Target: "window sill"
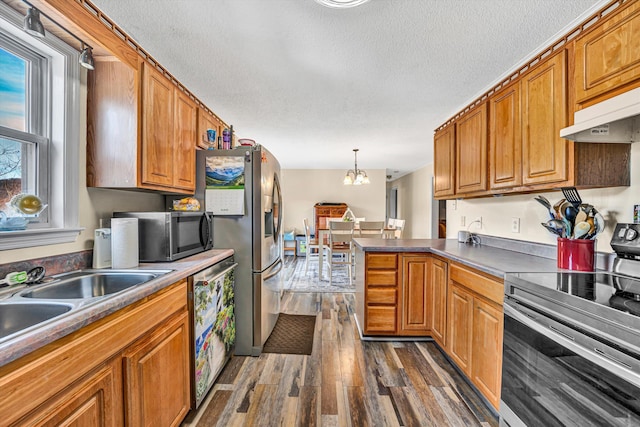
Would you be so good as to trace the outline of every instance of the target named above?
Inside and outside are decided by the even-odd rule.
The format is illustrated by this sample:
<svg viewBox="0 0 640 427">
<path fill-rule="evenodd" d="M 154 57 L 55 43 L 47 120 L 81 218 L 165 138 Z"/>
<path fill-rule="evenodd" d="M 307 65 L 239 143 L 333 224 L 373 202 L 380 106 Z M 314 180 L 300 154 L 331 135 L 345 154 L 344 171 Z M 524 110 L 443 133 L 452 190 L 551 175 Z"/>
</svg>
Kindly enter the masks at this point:
<svg viewBox="0 0 640 427">
<path fill-rule="evenodd" d="M 0 250 L 5 250 L 57 244 L 74 242 L 79 234 L 85 228 L 59 228 L 55 229 L 37 229 L 14 231 L 0 232 Z"/>
</svg>

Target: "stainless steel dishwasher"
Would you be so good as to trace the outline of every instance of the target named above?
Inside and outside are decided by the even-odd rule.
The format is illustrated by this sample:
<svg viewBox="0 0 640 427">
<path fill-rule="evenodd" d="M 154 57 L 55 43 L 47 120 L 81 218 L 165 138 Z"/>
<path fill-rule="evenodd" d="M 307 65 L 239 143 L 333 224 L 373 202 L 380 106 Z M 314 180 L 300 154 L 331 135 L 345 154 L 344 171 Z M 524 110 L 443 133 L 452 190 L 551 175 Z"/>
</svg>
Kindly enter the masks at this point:
<svg viewBox="0 0 640 427">
<path fill-rule="evenodd" d="M 232 353 L 235 341 L 235 308 L 234 295 L 235 281 L 234 272 L 237 265 L 232 256 L 192 276 L 189 281 L 189 309 L 191 320 L 191 392 L 192 410 L 197 409 L 201 404 L 228 360 Z"/>
</svg>

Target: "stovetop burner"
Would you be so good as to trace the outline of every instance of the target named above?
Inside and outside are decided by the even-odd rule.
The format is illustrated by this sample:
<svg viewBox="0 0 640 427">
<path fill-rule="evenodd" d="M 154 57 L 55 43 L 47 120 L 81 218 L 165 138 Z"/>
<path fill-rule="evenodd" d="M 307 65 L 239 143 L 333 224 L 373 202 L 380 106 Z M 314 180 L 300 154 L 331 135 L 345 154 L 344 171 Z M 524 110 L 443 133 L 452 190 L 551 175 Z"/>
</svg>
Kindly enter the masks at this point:
<svg viewBox="0 0 640 427">
<path fill-rule="evenodd" d="M 625 276 L 608 272 L 565 272 L 533 273 L 517 273 L 510 276 L 526 281 L 576 297 L 635 315 L 640 317 L 640 279 Z"/>
</svg>

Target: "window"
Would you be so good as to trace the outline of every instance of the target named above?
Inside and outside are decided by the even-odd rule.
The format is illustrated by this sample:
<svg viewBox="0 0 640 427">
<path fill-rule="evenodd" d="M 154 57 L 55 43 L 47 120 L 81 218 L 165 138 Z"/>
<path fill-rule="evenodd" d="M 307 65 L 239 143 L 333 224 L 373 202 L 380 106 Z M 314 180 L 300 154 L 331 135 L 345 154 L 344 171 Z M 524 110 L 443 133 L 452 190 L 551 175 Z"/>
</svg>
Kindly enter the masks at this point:
<svg viewBox="0 0 640 427">
<path fill-rule="evenodd" d="M 26 230 L 16 231 L 0 230 L 0 250 L 67 242 L 73 241 L 79 232 L 78 223 L 78 177 L 79 77 L 78 52 L 48 33 L 44 39 L 37 39 L 22 31 L 22 16 L 0 2 L 0 209 L 10 216 L 20 215 L 7 204 L 18 193 L 36 194 L 48 207 L 37 215 L 28 216 L 29 222 Z"/>
</svg>

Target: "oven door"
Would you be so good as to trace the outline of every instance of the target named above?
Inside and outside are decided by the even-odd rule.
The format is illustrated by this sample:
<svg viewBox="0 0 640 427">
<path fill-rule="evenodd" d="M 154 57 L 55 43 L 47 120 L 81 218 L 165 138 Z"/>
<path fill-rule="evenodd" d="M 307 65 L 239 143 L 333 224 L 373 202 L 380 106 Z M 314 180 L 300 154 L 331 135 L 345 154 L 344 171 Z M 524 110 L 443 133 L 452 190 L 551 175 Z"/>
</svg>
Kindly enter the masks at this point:
<svg viewBox="0 0 640 427">
<path fill-rule="evenodd" d="M 640 425 L 640 376 L 631 360 L 637 361 L 638 356 L 620 352 L 586 336 L 571 333 L 568 327 L 514 302 L 507 298 L 504 305 L 504 340 L 500 419 L 500 426 L 535 426 Z"/>
</svg>

